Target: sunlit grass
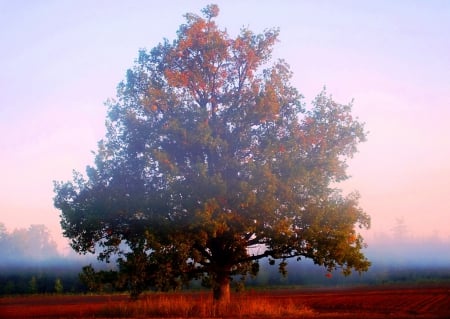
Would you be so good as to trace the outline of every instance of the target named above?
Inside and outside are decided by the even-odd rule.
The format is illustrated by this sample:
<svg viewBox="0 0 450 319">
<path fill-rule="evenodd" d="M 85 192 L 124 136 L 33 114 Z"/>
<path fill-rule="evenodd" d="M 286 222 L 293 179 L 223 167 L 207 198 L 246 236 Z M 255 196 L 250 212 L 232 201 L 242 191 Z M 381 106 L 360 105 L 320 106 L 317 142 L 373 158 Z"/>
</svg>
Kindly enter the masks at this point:
<svg viewBox="0 0 450 319">
<path fill-rule="evenodd" d="M 263 295 L 239 294 L 233 296 L 230 303 L 226 305 L 218 305 L 214 303 L 210 295 L 202 293 L 196 294 L 151 294 L 144 296 L 139 301 L 132 301 L 112 303 L 107 306 L 97 313 L 97 316 L 130 318 L 157 317 L 206 318 L 222 316 L 231 317 L 247 317 L 251 316 L 262 317 L 271 317 L 294 316 L 298 318 L 308 315 L 312 315 L 313 311 L 305 306 L 297 303 L 291 299 L 282 298 L 280 299 L 267 297 Z"/>
</svg>

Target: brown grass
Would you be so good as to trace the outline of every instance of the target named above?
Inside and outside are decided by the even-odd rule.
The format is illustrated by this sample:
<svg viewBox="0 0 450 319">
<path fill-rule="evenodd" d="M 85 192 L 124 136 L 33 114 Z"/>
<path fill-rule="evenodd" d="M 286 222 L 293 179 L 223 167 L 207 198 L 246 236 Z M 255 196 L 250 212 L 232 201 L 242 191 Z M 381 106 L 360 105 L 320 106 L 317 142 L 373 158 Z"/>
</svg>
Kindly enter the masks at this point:
<svg viewBox="0 0 450 319">
<path fill-rule="evenodd" d="M 0 297 L 0 318 L 54 318 L 78 319 L 95 318 L 210 318 L 281 319 L 304 318 L 327 319 L 334 318 L 345 319 L 354 318 L 361 319 L 410 318 L 421 319 L 450 318 L 450 286 L 443 284 L 434 286 L 388 287 L 365 287 L 350 289 L 295 289 L 256 291 L 248 291 L 244 293 L 233 293 L 230 304 L 222 307 L 213 304 L 211 292 L 148 293 L 137 301 L 130 301 L 129 295 L 45 295 Z"/>
<path fill-rule="evenodd" d="M 313 311 L 304 305 L 297 303 L 292 299 L 287 298 L 279 299 L 274 299 L 269 296 L 260 296 L 256 297 L 247 294 L 234 296 L 229 304 L 225 305 L 216 304 L 208 294 L 149 294 L 137 301 L 124 301 L 107 305 L 95 314 L 100 317 L 131 318 L 161 317 L 208 318 L 222 316 L 238 318 L 239 317 L 275 317 L 294 316 L 299 317 L 307 315 L 312 315 Z"/>
</svg>

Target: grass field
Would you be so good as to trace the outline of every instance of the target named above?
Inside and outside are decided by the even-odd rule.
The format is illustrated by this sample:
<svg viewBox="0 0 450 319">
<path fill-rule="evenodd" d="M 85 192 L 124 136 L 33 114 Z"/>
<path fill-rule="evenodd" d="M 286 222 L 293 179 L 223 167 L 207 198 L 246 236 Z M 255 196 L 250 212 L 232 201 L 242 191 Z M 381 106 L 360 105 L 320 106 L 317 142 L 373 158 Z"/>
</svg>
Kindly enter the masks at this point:
<svg viewBox="0 0 450 319">
<path fill-rule="evenodd" d="M 0 318 L 214 318 L 284 318 L 362 318 L 366 319 L 385 318 L 450 318 L 450 285 L 424 287 L 378 287 L 351 289 L 285 289 L 261 291 L 249 291 L 232 295 L 232 302 L 224 308 L 219 309 L 213 305 L 210 293 L 206 292 L 162 293 L 145 294 L 139 301 L 130 301 L 127 295 L 47 295 L 4 297 L 0 299 Z"/>
</svg>

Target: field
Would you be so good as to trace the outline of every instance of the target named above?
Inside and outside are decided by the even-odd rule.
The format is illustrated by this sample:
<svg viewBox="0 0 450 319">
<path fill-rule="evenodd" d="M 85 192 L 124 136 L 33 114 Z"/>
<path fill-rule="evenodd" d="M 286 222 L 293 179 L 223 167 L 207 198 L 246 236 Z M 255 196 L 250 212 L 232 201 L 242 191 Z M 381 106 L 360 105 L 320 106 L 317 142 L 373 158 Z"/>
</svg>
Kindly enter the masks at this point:
<svg viewBox="0 0 450 319">
<path fill-rule="evenodd" d="M 164 294 L 154 293 L 147 294 L 137 301 L 130 301 L 127 295 L 43 295 L 6 297 L 0 298 L 0 318 L 168 318 L 209 318 L 213 317 L 228 318 L 284 318 L 362 318 L 366 319 L 383 318 L 450 318 L 450 285 L 445 286 L 411 287 L 384 287 L 349 289 L 290 289 L 249 291 L 232 295 L 232 303 L 223 310 L 213 306 L 209 292 L 193 292 Z"/>
</svg>

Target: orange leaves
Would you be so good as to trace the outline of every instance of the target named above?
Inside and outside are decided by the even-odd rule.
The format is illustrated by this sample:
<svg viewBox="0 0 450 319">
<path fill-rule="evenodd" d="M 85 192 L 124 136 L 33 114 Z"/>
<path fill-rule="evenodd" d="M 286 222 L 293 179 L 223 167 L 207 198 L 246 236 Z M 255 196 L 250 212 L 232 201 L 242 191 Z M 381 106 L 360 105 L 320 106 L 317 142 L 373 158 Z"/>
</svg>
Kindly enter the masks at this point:
<svg viewBox="0 0 450 319">
<path fill-rule="evenodd" d="M 251 90 L 255 81 L 260 89 L 264 77 L 254 78 L 254 75 L 263 62 L 268 60 L 274 43 L 278 35 L 278 30 L 269 30 L 261 34 L 256 34 L 244 28 L 236 39 L 230 39 L 226 31 L 220 30 L 214 20 L 218 13 L 218 6 L 212 5 L 202 11 L 206 19 L 194 14 L 186 14 L 187 23 L 181 26 L 178 32 L 178 39 L 164 47 L 163 75 L 169 86 L 181 89 L 177 91 L 192 99 L 202 108 L 209 110 L 211 115 L 216 113 L 223 107 L 228 107 L 224 103 L 240 98 L 234 94 L 246 90 Z M 276 120 L 280 111 L 280 103 L 278 96 L 283 93 L 275 87 L 268 87 L 255 112 L 259 114 L 260 122 Z M 160 109 L 160 102 L 149 101 L 146 109 L 154 112 L 154 103 Z"/>
<path fill-rule="evenodd" d="M 273 45 L 278 37 L 278 30 L 267 30 L 262 34 L 256 35 L 248 29 L 242 29 L 240 35 L 233 41 L 232 48 L 233 53 L 237 66 L 242 70 L 241 76 L 245 78 L 252 78 L 255 71 L 262 63 L 270 58 Z"/>
<path fill-rule="evenodd" d="M 348 237 L 347 240 L 348 244 L 350 244 L 351 245 L 356 243 L 358 237 L 357 236 L 353 231 Z"/>
<path fill-rule="evenodd" d="M 167 169 L 171 171 L 175 171 L 176 170 L 176 166 L 171 162 L 167 153 L 162 151 L 155 150 L 154 153 L 155 159 L 157 160 L 161 167 Z"/>
<path fill-rule="evenodd" d="M 283 115 L 282 112 L 284 112 L 284 118 L 287 119 L 286 115 L 291 117 L 293 113 L 296 113 L 295 109 L 299 98 L 298 94 L 288 85 L 290 76 L 289 67 L 281 61 L 273 67 L 264 71 L 263 76 L 255 81 L 252 87 L 253 93 L 257 96 L 255 100 L 255 109 L 253 110 L 256 114 L 256 116 L 260 123 L 271 122 L 275 122 Z M 286 110 L 290 113 L 287 113 L 283 110 Z"/>
<path fill-rule="evenodd" d="M 310 126 L 314 124 L 315 123 L 315 119 L 311 117 L 306 117 L 308 118 L 304 119 L 304 123 L 308 126 Z"/>
<path fill-rule="evenodd" d="M 270 30 L 258 36 L 245 28 L 235 40 L 229 38 L 226 31 L 219 30 L 213 19 L 218 13 L 218 7 L 213 5 L 203 12 L 207 19 L 191 14 L 186 15 L 187 24 L 181 26 L 178 32 L 178 38 L 168 50 L 165 59 L 165 67 L 164 74 L 170 86 L 186 89 L 193 99 L 202 107 L 211 107 L 213 113 L 217 108 L 219 101 L 227 100 L 220 95 L 232 92 L 234 87 L 241 90 L 248 81 L 252 83 L 254 74 L 262 63 L 270 58 L 271 49 L 279 33 L 275 30 Z M 273 114 L 280 112 L 275 94 L 268 92 L 269 96 L 264 100 L 265 104 L 260 106 L 265 110 L 264 120 L 274 120 Z"/>
<path fill-rule="evenodd" d="M 149 112 L 156 112 L 158 109 L 158 105 L 156 103 L 146 102 L 144 103 L 143 103 L 145 110 Z"/>
<path fill-rule="evenodd" d="M 211 18 L 217 17 L 219 13 L 219 7 L 215 4 L 211 4 L 207 6 L 205 7 L 207 8 L 202 9 L 202 13 L 210 20 L 211 20 Z"/>
<path fill-rule="evenodd" d="M 170 103 L 170 99 L 164 91 L 160 89 L 153 87 L 149 87 L 146 95 L 141 101 L 144 108 L 147 112 L 156 112 L 159 110 L 164 111 L 168 109 Z"/>
<path fill-rule="evenodd" d="M 204 108 L 208 103 L 215 104 L 213 100 L 217 93 L 224 84 L 228 75 L 221 67 L 228 58 L 228 49 L 229 41 L 226 33 L 219 30 L 213 21 L 206 21 L 198 16 L 192 17 L 190 23 L 182 27 L 179 32 L 179 39 L 169 52 L 166 58 L 167 67 L 164 73 L 169 85 L 180 88 L 187 88 L 192 97 Z M 215 13 L 211 12 L 212 18 Z"/>
<path fill-rule="evenodd" d="M 266 86 L 264 92 L 261 93 L 259 97 L 256 101 L 255 110 L 257 114 L 260 119 L 260 122 L 273 121 L 279 116 L 280 108 L 278 97 L 273 87 L 269 84 L 270 85 Z"/>
<path fill-rule="evenodd" d="M 165 75 L 167 79 L 169 84 L 176 87 L 187 87 L 189 86 L 190 72 L 188 71 L 177 71 L 169 69 L 165 69 Z"/>
<path fill-rule="evenodd" d="M 327 126 L 320 123 L 317 119 L 312 116 L 306 116 L 302 121 L 302 129 L 300 133 L 301 137 L 302 145 L 307 149 L 311 148 L 324 146 L 323 143 L 326 143 L 327 137 Z"/>
<path fill-rule="evenodd" d="M 245 35 L 242 35 L 232 42 L 232 48 L 235 57 L 237 66 L 242 69 L 243 73 L 240 75 L 245 78 L 253 78 L 253 72 L 255 71 L 259 64 L 260 59 L 257 55 L 254 48 L 251 46 L 250 39 L 245 37 Z"/>
</svg>

